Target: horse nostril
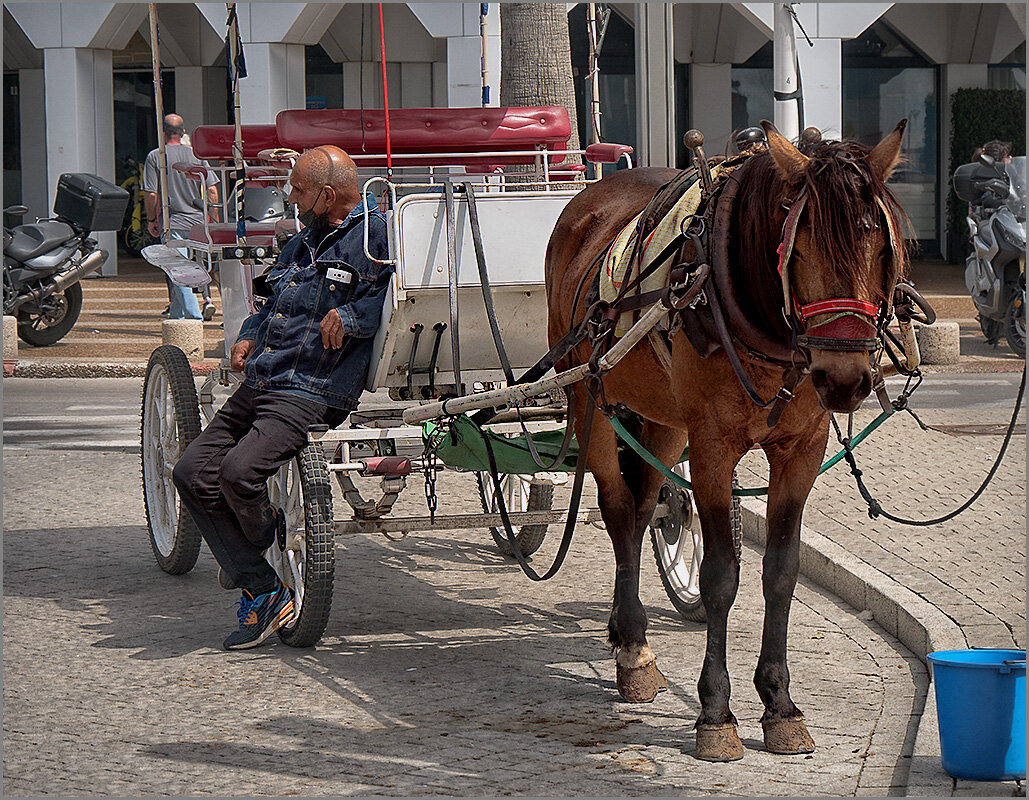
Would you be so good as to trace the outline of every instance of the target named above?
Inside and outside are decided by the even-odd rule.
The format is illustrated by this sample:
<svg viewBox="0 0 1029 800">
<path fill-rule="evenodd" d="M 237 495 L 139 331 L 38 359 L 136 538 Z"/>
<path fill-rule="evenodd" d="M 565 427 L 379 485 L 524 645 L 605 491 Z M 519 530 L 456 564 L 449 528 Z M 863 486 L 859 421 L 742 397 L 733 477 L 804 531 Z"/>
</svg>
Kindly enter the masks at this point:
<svg viewBox="0 0 1029 800">
<path fill-rule="evenodd" d="M 871 392 L 872 384 L 871 375 L 866 371 L 862 376 L 859 388 L 859 396 L 862 398 L 867 397 Z"/>
<path fill-rule="evenodd" d="M 813 368 L 810 373 L 812 382 L 816 387 L 823 387 L 827 386 L 828 380 L 828 375 L 827 370 L 820 368 Z"/>
</svg>

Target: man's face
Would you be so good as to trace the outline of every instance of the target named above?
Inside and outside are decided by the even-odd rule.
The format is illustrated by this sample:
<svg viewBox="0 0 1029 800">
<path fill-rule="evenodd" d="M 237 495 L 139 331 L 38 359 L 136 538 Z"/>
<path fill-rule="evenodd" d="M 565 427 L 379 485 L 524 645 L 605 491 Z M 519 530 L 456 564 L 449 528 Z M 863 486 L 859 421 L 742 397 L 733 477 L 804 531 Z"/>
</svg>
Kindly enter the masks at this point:
<svg viewBox="0 0 1029 800">
<path fill-rule="evenodd" d="M 298 165 L 292 172 L 290 178 L 291 188 L 288 197 L 289 202 L 295 205 L 301 211 L 313 211 L 320 213 L 315 205 L 319 203 L 324 187 L 310 180 L 307 175 L 307 171 Z"/>
</svg>

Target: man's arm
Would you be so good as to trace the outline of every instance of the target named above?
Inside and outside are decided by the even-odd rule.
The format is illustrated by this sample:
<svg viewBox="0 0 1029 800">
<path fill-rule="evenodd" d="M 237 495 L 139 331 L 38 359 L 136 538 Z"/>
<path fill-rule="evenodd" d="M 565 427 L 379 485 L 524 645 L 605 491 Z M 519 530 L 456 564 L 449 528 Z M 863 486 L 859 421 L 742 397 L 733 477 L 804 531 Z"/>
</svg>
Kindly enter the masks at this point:
<svg viewBox="0 0 1029 800">
<path fill-rule="evenodd" d="M 207 195 L 209 217 L 211 221 L 216 222 L 220 221 L 220 212 L 218 188 L 217 185 L 211 185 L 206 189 Z"/>
<path fill-rule="evenodd" d="M 144 202 L 146 217 L 146 228 L 152 237 L 159 238 L 161 234 L 160 213 L 160 205 L 158 195 L 154 192 L 145 192 L 144 197 Z"/>
<path fill-rule="evenodd" d="M 360 257 L 368 268 L 377 274 L 372 285 L 350 302 L 329 311 L 320 324 L 323 345 L 327 348 L 340 348 L 345 336 L 367 339 L 375 336 L 380 324 L 384 298 L 394 267 L 369 261 L 363 256 L 363 241 Z M 388 254 L 386 226 L 383 217 L 372 215 L 369 227 L 369 252 L 377 258 L 384 260 Z M 363 238 L 363 231 L 359 228 L 355 234 Z"/>
</svg>

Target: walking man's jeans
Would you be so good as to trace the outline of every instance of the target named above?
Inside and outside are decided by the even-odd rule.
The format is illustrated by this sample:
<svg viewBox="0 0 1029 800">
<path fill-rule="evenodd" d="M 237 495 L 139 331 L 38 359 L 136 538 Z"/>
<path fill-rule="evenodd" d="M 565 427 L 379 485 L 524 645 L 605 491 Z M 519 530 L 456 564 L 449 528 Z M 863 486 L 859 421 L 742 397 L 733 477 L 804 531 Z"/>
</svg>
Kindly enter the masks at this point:
<svg viewBox="0 0 1029 800">
<path fill-rule="evenodd" d="M 191 288 L 174 284 L 166 274 L 169 297 L 169 306 L 168 319 L 186 319 L 203 320 L 202 313 L 197 299 Z M 173 230 L 169 232 L 171 240 L 183 240 L 188 239 L 188 231 L 177 231 Z M 180 254 L 185 258 L 189 258 L 189 251 L 185 248 L 177 248 Z"/>
<path fill-rule="evenodd" d="M 307 443 L 307 432 L 311 425 L 338 426 L 350 412 L 281 392 L 262 392 L 242 384 L 229 398 L 210 423 L 186 449 L 174 468 L 174 481 L 181 498 L 219 564 L 236 584 L 257 594 L 274 589 L 278 578 L 261 553 L 275 541 L 276 526 L 267 491 L 267 480 L 284 464 L 294 458 Z"/>
</svg>

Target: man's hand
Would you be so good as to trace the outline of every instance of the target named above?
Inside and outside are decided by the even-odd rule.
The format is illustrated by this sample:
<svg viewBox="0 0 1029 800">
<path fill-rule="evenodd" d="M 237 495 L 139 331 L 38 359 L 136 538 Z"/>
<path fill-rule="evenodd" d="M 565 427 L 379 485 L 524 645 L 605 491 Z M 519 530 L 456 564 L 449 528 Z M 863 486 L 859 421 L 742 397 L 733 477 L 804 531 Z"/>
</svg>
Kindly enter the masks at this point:
<svg viewBox="0 0 1029 800">
<path fill-rule="evenodd" d="M 161 232 L 160 223 L 156 220 L 147 222 L 147 229 L 151 236 L 155 238 L 160 238 Z"/>
<path fill-rule="evenodd" d="M 343 341 L 345 334 L 340 316 L 337 309 L 331 309 L 323 319 L 320 325 L 320 331 L 324 349 L 338 349 L 342 347 Z"/>
<path fill-rule="evenodd" d="M 230 353 L 230 368 L 236 371 L 242 371 L 246 361 L 252 352 L 256 341 L 252 339 L 242 339 L 232 346 Z"/>
</svg>

